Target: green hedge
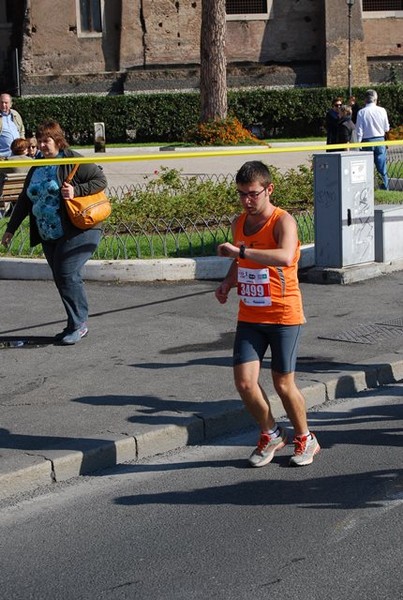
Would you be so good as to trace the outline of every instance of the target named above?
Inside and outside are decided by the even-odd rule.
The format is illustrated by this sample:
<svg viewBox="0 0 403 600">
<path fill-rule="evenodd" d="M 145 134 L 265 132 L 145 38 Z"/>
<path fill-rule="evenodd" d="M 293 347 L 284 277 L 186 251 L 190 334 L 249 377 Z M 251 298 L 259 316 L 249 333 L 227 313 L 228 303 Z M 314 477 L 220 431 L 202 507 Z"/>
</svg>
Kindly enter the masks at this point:
<svg viewBox="0 0 403 600">
<path fill-rule="evenodd" d="M 182 142 L 186 137 L 186 133 L 198 123 L 200 111 L 200 95 L 196 92 L 179 92 L 175 93 L 151 93 L 112 96 L 84 95 L 30 97 L 15 98 L 14 107 L 21 113 L 27 130 L 35 130 L 36 125 L 48 118 L 56 119 L 62 125 L 70 142 L 81 145 L 93 143 L 93 123 L 100 121 L 105 123 L 107 143 Z M 245 127 L 260 123 L 269 138 L 321 136 L 325 133 L 324 118 L 333 97 L 339 95 L 346 98 L 346 88 L 318 88 L 258 89 L 228 91 L 228 112 L 239 119 Z M 379 103 L 387 109 L 391 127 L 403 124 L 403 85 L 399 83 L 375 87 L 379 96 Z M 356 88 L 352 90 L 361 106 L 366 88 Z"/>
<path fill-rule="evenodd" d="M 35 131 L 36 125 L 49 118 L 57 120 L 63 127 L 70 142 L 84 145 L 93 143 L 94 131 L 93 122 L 105 122 L 107 143 L 125 143 L 131 141 L 145 142 L 162 141 L 176 141 L 182 139 L 183 133 L 196 122 L 199 109 L 199 98 L 197 94 L 141 94 L 143 95 L 101 96 L 89 95 L 32 97 L 14 99 L 14 106 L 22 115 L 26 129 Z"/>
</svg>

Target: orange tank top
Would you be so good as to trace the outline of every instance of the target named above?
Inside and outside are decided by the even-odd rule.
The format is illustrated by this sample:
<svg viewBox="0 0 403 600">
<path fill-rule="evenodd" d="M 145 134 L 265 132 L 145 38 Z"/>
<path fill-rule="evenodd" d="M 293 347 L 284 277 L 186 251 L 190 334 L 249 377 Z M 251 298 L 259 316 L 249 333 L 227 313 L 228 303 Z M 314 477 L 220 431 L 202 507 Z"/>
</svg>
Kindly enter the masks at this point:
<svg viewBox="0 0 403 600">
<path fill-rule="evenodd" d="M 238 320 L 246 322 L 291 325 L 296 325 L 305 323 L 300 289 L 298 279 L 298 262 L 300 255 L 300 243 L 298 243 L 292 266 L 265 266 L 248 259 L 238 259 L 238 293 L 240 300 L 239 305 Z M 238 219 L 235 228 L 234 245 L 244 243 L 247 248 L 266 249 L 276 249 L 277 245 L 274 235 L 274 227 L 279 218 L 286 212 L 277 206 L 272 215 L 259 231 L 251 235 L 245 235 L 244 226 L 247 214 L 243 213 Z"/>
</svg>

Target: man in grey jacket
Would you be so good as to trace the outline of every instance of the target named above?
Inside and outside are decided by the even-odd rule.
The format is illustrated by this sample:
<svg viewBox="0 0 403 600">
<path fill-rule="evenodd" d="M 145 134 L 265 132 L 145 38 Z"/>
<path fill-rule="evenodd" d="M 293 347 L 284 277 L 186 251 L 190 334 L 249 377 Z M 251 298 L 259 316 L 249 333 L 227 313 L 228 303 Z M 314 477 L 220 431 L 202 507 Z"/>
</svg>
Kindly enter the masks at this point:
<svg viewBox="0 0 403 600">
<path fill-rule="evenodd" d="M 357 140 L 362 142 L 385 141 L 385 135 L 390 129 L 387 112 L 384 107 L 377 106 L 378 96 L 376 90 L 368 89 L 365 95 L 366 106 L 358 111 L 356 125 Z M 382 179 L 382 188 L 387 190 L 389 186 L 389 181 L 387 173 L 386 154 L 386 146 L 376 146 L 372 147 L 364 147 L 363 150 L 368 151 L 373 151 L 375 166 Z"/>
<path fill-rule="evenodd" d="M 11 154 L 11 144 L 15 138 L 25 138 L 25 129 L 21 115 L 14 109 L 12 109 L 12 99 L 9 93 L 0 93 L 0 157 L 9 157 Z"/>
</svg>

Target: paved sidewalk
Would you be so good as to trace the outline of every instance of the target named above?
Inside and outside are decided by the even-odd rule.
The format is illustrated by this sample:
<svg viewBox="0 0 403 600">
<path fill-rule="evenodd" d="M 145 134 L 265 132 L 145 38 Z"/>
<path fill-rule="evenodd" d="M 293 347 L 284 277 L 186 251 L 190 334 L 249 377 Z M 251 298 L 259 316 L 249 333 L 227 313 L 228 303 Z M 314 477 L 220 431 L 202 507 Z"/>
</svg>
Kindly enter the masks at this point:
<svg viewBox="0 0 403 600">
<path fill-rule="evenodd" d="M 253 424 L 241 405 L 232 381 L 231 353 L 237 306 L 235 293 L 225 307 L 218 304 L 213 292 L 228 263 L 223 259 L 159 261 L 90 261 L 86 273 L 91 312 L 89 337 L 73 347 L 54 346 L 53 336 L 64 327 L 64 312 L 44 261 L 1 258 L 0 263 L 0 289 L 2 304 L 0 335 L 1 420 L 0 425 L 0 499 L 56 481 L 62 481 L 129 460 L 139 460 L 189 444 L 199 443 Z M 330 274 L 349 286 L 317 284 L 324 278 L 321 272 L 302 284 L 307 321 L 299 352 L 298 379 L 309 407 L 371 387 L 392 383 L 403 378 L 402 264 L 374 264 Z M 166 162 L 161 151 L 161 161 L 107 163 L 109 185 L 127 185 L 142 178 Z M 233 173 L 249 157 L 191 159 L 182 165 L 171 160 L 172 167 L 183 167 L 185 173 Z M 278 155 L 278 168 L 289 168 L 310 159 L 308 153 Z M 280 418 L 285 414 L 271 387 L 267 369 L 262 378 L 274 401 L 274 413 Z M 313 247 L 304 249 L 304 268 L 313 265 Z M 272 154 L 266 162 L 275 165 Z M 127 148 L 114 153 L 124 155 Z"/>
<path fill-rule="evenodd" d="M 56 481 L 61 481 L 128 460 L 137 460 L 189 444 L 199 443 L 252 424 L 242 407 L 232 382 L 231 351 L 236 315 L 236 298 L 234 293 L 226 306 L 219 305 L 214 298 L 215 281 L 149 282 L 128 283 L 91 281 L 87 283 L 91 312 L 89 336 L 72 348 L 53 345 L 53 335 L 64 327 L 64 314 L 52 281 L 0 280 L 0 289 L 3 309 L 0 330 L 1 383 L 0 466 L 0 498 Z M 299 351 L 298 380 L 310 408 L 332 398 L 348 396 L 367 388 L 394 382 L 403 378 L 403 357 L 402 272 L 397 272 L 346 286 L 302 283 L 307 320 Z M 262 380 L 274 400 L 274 412 L 280 418 L 284 411 L 271 390 L 269 372 L 265 369 Z"/>
</svg>

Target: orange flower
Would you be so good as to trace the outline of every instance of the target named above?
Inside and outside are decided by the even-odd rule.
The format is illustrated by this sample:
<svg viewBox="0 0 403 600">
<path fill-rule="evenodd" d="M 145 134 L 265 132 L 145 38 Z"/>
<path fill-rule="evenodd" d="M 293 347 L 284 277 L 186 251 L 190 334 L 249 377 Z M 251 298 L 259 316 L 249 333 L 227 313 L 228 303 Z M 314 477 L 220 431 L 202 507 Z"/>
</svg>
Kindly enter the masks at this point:
<svg viewBox="0 0 403 600">
<path fill-rule="evenodd" d="M 233 117 L 229 117 L 226 119 L 209 121 L 204 123 L 200 123 L 195 129 L 188 133 L 187 140 L 202 145 L 226 145 L 249 144 L 264 144 L 239 122 L 239 120 Z"/>
</svg>

